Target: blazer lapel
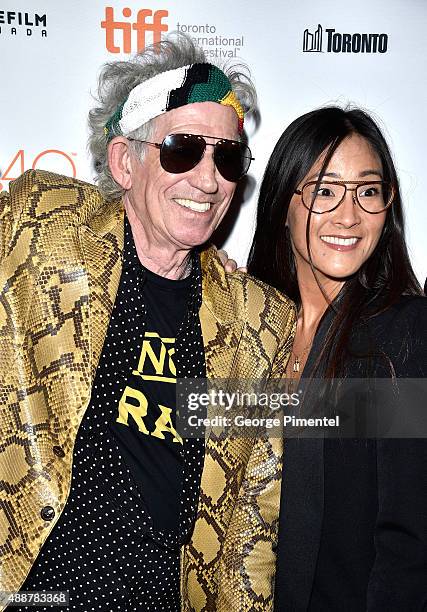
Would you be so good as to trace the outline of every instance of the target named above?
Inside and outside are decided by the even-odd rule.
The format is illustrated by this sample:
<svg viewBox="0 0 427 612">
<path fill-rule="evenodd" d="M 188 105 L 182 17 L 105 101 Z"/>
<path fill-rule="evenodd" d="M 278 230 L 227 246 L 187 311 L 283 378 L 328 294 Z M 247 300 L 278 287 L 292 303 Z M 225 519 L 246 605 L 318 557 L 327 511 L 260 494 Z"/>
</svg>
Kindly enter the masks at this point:
<svg viewBox="0 0 427 612">
<path fill-rule="evenodd" d="M 285 440 L 284 463 L 281 496 L 281 507 L 277 559 L 274 606 L 275 612 L 304 612 L 308 609 L 316 568 L 321 536 L 324 508 L 324 438 L 294 438 Z M 332 309 L 325 316 L 316 334 L 302 377 L 307 379 L 313 371 L 334 313 Z M 316 373 L 316 377 L 322 377 L 321 368 Z"/>
<path fill-rule="evenodd" d="M 116 201 L 107 205 L 103 210 L 103 222 L 101 227 L 98 217 L 94 219 L 90 225 L 84 225 L 79 228 L 79 235 L 87 273 L 89 288 L 89 308 L 90 312 L 89 321 L 90 355 L 91 379 L 94 377 L 103 346 L 119 284 L 122 266 L 122 256 L 124 241 L 124 210 Z"/>
<path fill-rule="evenodd" d="M 203 278 L 202 283 L 202 305 L 200 311 L 200 318 L 204 344 L 207 376 L 209 380 L 237 378 L 239 374 L 239 369 L 236 355 L 242 336 L 245 323 L 237 318 L 236 308 L 224 269 L 216 255 L 215 249 L 211 248 L 201 254 L 201 258 Z"/>
<path fill-rule="evenodd" d="M 285 441 L 283 478 L 282 483 L 280 524 L 277 557 L 275 600 L 275 612 L 303 612 L 307 610 L 310 598 L 319 547 L 323 514 L 323 439 L 303 439 L 294 438 Z"/>
<path fill-rule="evenodd" d="M 197 550 L 206 563 L 214 568 L 219 559 L 221 547 L 239 489 L 242 476 L 254 441 L 232 438 L 221 430 L 206 430 L 206 441 L 205 458 L 201 480 L 197 527 L 193 534 L 191 550 Z M 241 344 L 244 330 L 243 318 L 239 319 L 238 310 L 224 270 L 216 255 L 215 250 L 211 248 L 204 252 L 201 257 L 203 278 L 202 301 L 200 317 L 204 345 L 207 377 L 213 384 L 217 380 L 226 387 L 241 376 L 239 354 L 242 354 Z"/>
</svg>

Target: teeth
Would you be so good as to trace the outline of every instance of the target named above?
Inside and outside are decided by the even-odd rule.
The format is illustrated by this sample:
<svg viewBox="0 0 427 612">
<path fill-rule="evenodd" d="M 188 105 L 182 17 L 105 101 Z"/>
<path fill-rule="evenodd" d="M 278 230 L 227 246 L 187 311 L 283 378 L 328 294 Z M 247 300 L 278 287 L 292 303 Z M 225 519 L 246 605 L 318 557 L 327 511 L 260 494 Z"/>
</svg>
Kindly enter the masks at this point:
<svg viewBox="0 0 427 612">
<path fill-rule="evenodd" d="M 330 236 L 321 236 L 321 240 L 328 243 L 333 244 L 345 246 L 354 245 L 358 240 L 358 238 L 341 238 Z"/>
<path fill-rule="evenodd" d="M 180 199 L 175 199 L 175 203 L 176 202 L 180 205 L 191 209 L 197 212 L 204 212 L 210 209 L 211 205 L 211 203 L 207 202 L 202 203 L 198 202 L 188 199 L 184 199 L 178 198 Z"/>
</svg>

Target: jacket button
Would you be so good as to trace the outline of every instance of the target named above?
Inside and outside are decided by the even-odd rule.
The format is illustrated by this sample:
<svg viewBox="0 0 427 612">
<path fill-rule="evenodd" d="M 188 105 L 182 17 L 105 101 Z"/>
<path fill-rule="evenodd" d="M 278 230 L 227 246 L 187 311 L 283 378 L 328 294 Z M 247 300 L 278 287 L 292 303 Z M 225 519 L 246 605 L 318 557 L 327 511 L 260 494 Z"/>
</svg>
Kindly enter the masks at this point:
<svg viewBox="0 0 427 612">
<path fill-rule="evenodd" d="M 65 455 L 65 453 L 63 449 L 59 446 L 53 446 L 53 453 L 57 456 L 63 458 Z"/>
<path fill-rule="evenodd" d="M 43 520 L 48 521 L 52 521 L 55 516 L 55 511 L 53 507 L 51 506 L 46 506 L 42 508 L 41 513 L 40 513 Z"/>
</svg>

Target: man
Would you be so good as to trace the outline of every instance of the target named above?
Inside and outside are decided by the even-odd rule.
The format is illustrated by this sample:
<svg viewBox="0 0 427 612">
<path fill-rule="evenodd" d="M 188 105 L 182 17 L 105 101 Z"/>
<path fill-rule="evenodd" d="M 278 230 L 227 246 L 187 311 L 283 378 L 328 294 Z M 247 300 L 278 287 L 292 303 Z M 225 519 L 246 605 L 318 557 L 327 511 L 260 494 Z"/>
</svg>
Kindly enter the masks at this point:
<svg viewBox="0 0 427 612">
<path fill-rule="evenodd" d="M 294 318 L 293 305 L 274 290 L 244 275 L 226 275 L 214 249 L 200 249 L 226 214 L 237 183 L 250 167 L 251 151 L 241 140 L 244 114 L 239 97 L 254 94 L 235 69 L 228 78 L 184 37 L 139 54 L 133 61 L 108 64 L 100 75 L 99 106 L 90 113 L 91 145 L 99 187 L 49 173 L 29 171 L 11 185 L 10 194 L 2 194 L 1 373 L 1 430 L 0 471 L 2 485 L 0 527 L 2 591 L 69 591 L 71 610 L 269 610 L 272 605 L 272 583 L 280 481 L 280 441 L 231 439 L 211 433 L 206 442 L 182 439 L 176 429 L 175 381 L 180 378 L 264 378 L 281 375 L 289 354 Z"/>
</svg>

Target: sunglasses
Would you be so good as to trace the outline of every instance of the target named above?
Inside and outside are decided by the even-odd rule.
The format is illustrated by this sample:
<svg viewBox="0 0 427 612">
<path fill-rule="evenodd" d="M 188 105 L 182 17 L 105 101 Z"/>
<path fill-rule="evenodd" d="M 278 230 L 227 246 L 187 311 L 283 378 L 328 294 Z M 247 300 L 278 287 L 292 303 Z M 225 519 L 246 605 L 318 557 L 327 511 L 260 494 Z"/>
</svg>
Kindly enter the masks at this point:
<svg viewBox="0 0 427 612">
<path fill-rule="evenodd" d="M 171 174 L 178 174 L 186 172 L 194 168 L 202 159 L 207 146 L 214 146 L 213 158 L 215 165 L 222 177 L 231 182 L 236 182 L 246 174 L 253 159 L 249 146 L 241 142 L 222 138 L 215 143 L 209 143 L 204 139 L 217 137 L 190 134 L 179 133 L 167 135 L 161 143 L 151 142 L 128 137 L 128 140 L 141 142 L 155 147 L 160 150 L 160 162 L 163 169 Z"/>
</svg>

